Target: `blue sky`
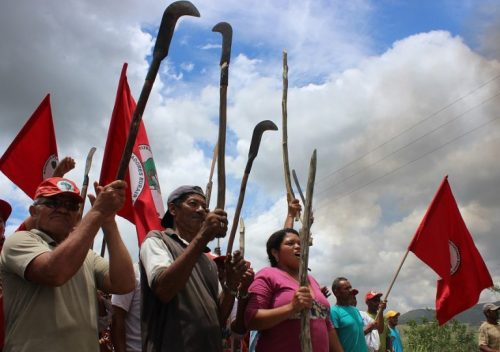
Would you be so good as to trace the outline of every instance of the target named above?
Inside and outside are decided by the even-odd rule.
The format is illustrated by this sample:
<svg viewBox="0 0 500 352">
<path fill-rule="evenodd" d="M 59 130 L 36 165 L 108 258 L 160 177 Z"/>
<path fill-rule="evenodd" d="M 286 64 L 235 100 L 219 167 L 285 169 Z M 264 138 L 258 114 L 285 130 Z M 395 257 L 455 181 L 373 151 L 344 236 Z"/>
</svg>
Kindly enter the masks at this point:
<svg viewBox="0 0 500 352">
<path fill-rule="evenodd" d="M 500 281 L 497 234 L 500 197 L 497 185 L 500 175 L 497 167 L 499 99 L 500 52 L 498 42 L 500 7 L 499 1 L 260 1 L 195 1 L 202 18 L 183 18 L 176 28 L 168 56 L 162 65 L 144 116 L 164 196 L 180 184 L 206 184 L 217 131 L 221 34 L 210 31 L 218 21 L 231 22 L 234 31 L 229 79 L 228 112 L 227 176 L 229 181 L 226 210 L 232 219 L 253 128 L 261 120 L 270 119 L 281 127 L 281 98 L 282 50 L 287 48 L 289 69 L 289 148 L 291 163 L 304 185 L 312 149 L 318 149 L 318 170 L 315 200 L 315 246 L 311 247 L 311 269 L 320 283 L 328 286 L 336 275 L 347 276 L 360 291 L 385 289 L 443 176 L 447 174 L 463 215 L 496 283 Z M 60 156 L 71 155 L 77 160 L 77 168 L 68 175 L 80 184 L 88 148 L 97 146 L 91 178 L 97 179 L 119 74 L 123 62 L 129 62 L 128 77 L 133 94 L 138 98 L 148 66 L 148 58 L 165 4 L 150 0 L 70 1 L 62 8 L 56 0 L 39 3 L 8 2 L 0 14 L 0 114 L 2 118 L 0 152 L 4 151 L 41 100 L 50 91 Z M 280 131 L 265 134 L 251 173 L 243 211 L 248 236 L 247 255 L 258 270 L 267 264 L 263 247 L 269 234 L 282 225 L 286 208 L 282 170 Z M 435 274 L 414 257 L 410 256 L 393 291 L 391 307 L 402 311 L 434 305 Z M 30 200 L 0 174 L 1 196 L 16 207 L 7 229 L 13 231 L 25 214 Z M 134 259 L 138 250 L 133 226 L 122 220 L 118 223 Z M 481 301 L 496 298 L 485 292 Z"/>
</svg>

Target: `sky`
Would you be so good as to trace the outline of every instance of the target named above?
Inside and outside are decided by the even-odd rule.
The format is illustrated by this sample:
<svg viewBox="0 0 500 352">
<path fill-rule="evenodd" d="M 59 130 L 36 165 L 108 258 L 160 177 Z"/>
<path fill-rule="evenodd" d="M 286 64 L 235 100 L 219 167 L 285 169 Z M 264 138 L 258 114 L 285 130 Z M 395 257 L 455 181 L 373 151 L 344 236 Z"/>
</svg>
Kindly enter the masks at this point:
<svg viewBox="0 0 500 352">
<path fill-rule="evenodd" d="M 228 21 L 234 30 L 229 74 L 226 161 L 227 183 L 226 210 L 232 222 L 253 128 L 260 120 L 273 120 L 281 129 L 282 51 L 287 50 L 289 67 L 288 130 L 290 163 L 305 189 L 311 153 L 317 149 L 318 163 L 313 202 L 314 213 L 313 238 L 308 267 L 321 285 L 330 286 L 336 276 L 346 276 L 362 294 L 371 289 L 386 292 L 401 260 L 443 177 L 447 175 L 464 219 L 495 283 L 500 283 L 499 235 L 500 177 L 497 154 L 500 149 L 500 45 L 497 39 L 500 31 L 500 2 L 492 0 L 429 1 L 367 0 L 340 1 L 201 1 L 194 2 L 202 17 L 184 17 L 178 22 L 167 57 L 162 63 L 143 118 L 155 159 L 164 201 L 175 187 L 186 184 L 206 185 L 218 129 L 220 34 L 210 31 L 217 22 Z M 90 179 L 97 180 L 121 67 L 127 61 L 129 85 L 137 100 L 148 68 L 162 13 L 169 3 L 147 0 L 68 0 L 63 7 L 58 0 L 42 0 L 38 2 L 6 0 L 0 12 L 0 153 L 4 152 L 46 94 L 50 95 L 60 158 L 67 155 L 74 157 L 78 165 L 66 176 L 82 184 L 86 154 L 92 146 L 96 147 Z M 269 235 L 283 225 L 286 207 L 280 131 L 265 133 L 249 178 L 242 214 L 246 228 L 246 255 L 257 271 L 268 264 L 264 245 Z M 389 308 L 401 311 L 434 306 L 437 275 L 410 252 L 389 296 Z M 15 207 L 6 231 L 11 234 L 26 215 L 31 200 L 1 173 L 0 196 Z M 138 250 L 134 226 L 119 218 L 121 233 L 133 258 L 137 260 Z M 479 302 L 499 299 L 486 289 Z"/>
</svg>

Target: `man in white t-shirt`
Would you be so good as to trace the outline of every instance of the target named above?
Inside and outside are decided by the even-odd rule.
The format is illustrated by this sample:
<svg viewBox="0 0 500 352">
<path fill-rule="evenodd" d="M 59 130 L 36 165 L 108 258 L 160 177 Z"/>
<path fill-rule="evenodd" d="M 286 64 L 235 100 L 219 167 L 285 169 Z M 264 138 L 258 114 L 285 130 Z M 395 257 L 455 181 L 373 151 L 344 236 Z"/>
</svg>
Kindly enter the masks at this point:
<svg viewBox="0 0 500 352">
<path fill-rule="evenodd" d="M 113 309 L 111 332 L 112 341 L 116 352 L 142 352 L 141 333 L 140 310 L 140 301 L 141 297 L 140 286 L 140 272 L 138 264 L 134 264 L 134 269 L 136 277 L 136 282 L 134 290 L 127 294 L 121 295 L 112 295 L 111 301 Z"/>
<path fill-rule="evenodd" d="M 376 328 L 376 324 L 374 319 L 369 316 L 367 312 L 359 310 L 359 312 L 363 321 L 363 325 L 366 343 L 368 348 L 368 352 L 379 352 L 380 342 L 379 334 Z M 351 306 L 357 306 L 357 299 L 356 295 L 360 292 L 356 289 L 352 289 Z"/>
</svg>

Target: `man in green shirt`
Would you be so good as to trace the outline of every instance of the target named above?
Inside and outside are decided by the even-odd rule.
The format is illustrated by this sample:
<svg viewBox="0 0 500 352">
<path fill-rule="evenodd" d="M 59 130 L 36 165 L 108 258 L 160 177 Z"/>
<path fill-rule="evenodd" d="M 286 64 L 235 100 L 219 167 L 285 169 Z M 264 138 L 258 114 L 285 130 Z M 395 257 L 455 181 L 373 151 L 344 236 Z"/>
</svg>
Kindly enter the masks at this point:
<svg viewBox="0 0 500 352">
<path fill-rule="evenodd" d="M 337 277 L 333 282 L 332 287 L 332 291 L 335 296 L 337 301 L 335 305 L 331 307 L 330 312 L 331 319 L 337 333 L 339 339 L 344 351 L 355 352 L 367 352 L 368 350 L 364 335 L 364 330 L 363 321 L 358 309 L 352 305 L 353 297 L 358 290 L 353 289 L 347 278 L 343 277 Z"/>
</svg>

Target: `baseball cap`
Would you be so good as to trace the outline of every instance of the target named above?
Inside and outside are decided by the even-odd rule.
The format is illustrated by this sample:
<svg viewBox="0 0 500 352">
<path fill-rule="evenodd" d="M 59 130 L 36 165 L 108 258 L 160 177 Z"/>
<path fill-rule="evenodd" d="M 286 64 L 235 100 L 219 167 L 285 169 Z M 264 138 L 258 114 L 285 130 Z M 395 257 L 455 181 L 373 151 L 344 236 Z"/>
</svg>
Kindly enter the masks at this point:
<svg viewBox="0 0 500 352">
<path fill-rule="evenodd" d="M 9 203 L 1 199 L 0 200 L 0 215 L 4 222 L 6 222 L 10 215 L 12 211 L 12 208 Z"/>
<path fill-rule="evenodd" d="M 170 193 L 167 201 L 167 205 L 171 203 L 185 195 L 190 194 L 197 194 L 203 196 L 205 199 L 205 195 L 202 189 L 198 186 L 183 185 L 179 187 Z M 169 211 L 167 206 L 167 210 L 165 213 L 164 217 L 162 218 L 161 225 L 166 228 L 171 228 L 173 225 L 173 216 Z"/>
<path fill-rule="evenodd" d="M 500 309 L 500 306 L 498 306 L 492 303 L 488 303 L 483 305 L 483 312 L 485 312 L 491 310 L 493 311 L 496 310 Z"/>
<path fill-rule="evenodd" d="M 385 318 L 387 319 L 395 317 L 400 315 L 400 313 L 396 311 L 392 310 L 390 310 L 385 314 Z"/>
<path fill-rule="evenodd" d="M 44 180 L 40 184 L 36 190 L 34 199 L 42 197 L 50 197 L 61 194 L 72 196 L 80 202 L 84 201 L 80 195 L 80 191 L 74 182 L 68 179 L 59 177 L 52 177 Z"/>
<path fill-rule="evenodd" d="M 380 292 L 372 291 L 370 291 L 366 293 L 365 297 L 365 301 L 367 301 L 373 299 L 375 297 L 384 295 Z"/>
<path fill-rule="evenodd" d="M 351 294 L 355 296 L 356 295 L 360 292 L 356 289 L 354 288 L 352 289 L 351 290 Z"/>
</svg>

